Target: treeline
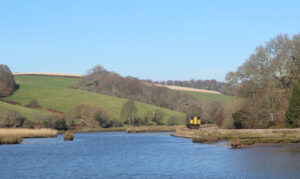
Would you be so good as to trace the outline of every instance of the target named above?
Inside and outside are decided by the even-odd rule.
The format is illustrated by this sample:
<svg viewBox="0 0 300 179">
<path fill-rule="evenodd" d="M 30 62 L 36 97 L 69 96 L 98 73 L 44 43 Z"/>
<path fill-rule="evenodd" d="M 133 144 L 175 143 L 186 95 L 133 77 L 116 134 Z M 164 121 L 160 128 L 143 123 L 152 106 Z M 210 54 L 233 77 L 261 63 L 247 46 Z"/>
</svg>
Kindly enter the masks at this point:
<svg viewBox="0 0 300 179">
<path fill-rule="evenodd" d="M 155 81 L 152 83 L 154 83 L 162 85 L 176 86 L 183 87 L 187 87 L 192 88 L 209 90 L 218 91 L 222 93 L 226 93 L 225 83 L 223 82 L 219 82 L 213 79 L 211 80 L 197 80 L 191 79 L 193 80 L 189 80 L 181 81 L 177 80 L 159 81 Z M 149 82 L 153 82 L 151 80 L 146 80 Z"/>
<path fill-rule="evenodd" d="M 78 89 L 90 91 L 118 97 L 125 98 L 131 100 L 145 103 L 166 108 L 183 112 L 187 106 L 191 103 L 190 101 L 195 99 L 193 97 L 176 91 L 171 90 L 165 87 L 161 87 L 154 84 L 148 83 L 137 78 L 131 77 L 123 77 L 116 73 L 108 71 L 99 65 L 95 67 L 90 70 L 87 76 L 81 78 L 77 86 Z"/>
<path fill-rule="evenodd" d="M 226 75 L 226 80 L 228 83 L 228 88 L 234 95 L 239 96 L 242 103 L 233 115 L 233 123 L 235 128 L 258 128 L 281 127 L 296 127 L 300 125 L 300 106 L 295 103 L 300 101 L 298 89 L 300 69 L 300 35 L 297 35 L 290 39 L 287 35 L 279 35 L 268 42 L 263 46 L 257 47 L 254 53 L 238 68 L 236 72 L 231 72 Z"/>
<path fill-rule="evenodd" d="M 224 119 L 224 109 L 222 105 L 218 102 L 214 101 L 201 101 L 194 98 L 194 97 L 177 91 L 171 90 L 165 87 L 158 86 L 150 81 L 139 80 L 138 78 L 128 77 L 123 77 L 116 73 L 108 71 L 100 65 L 99 65 L 88 71 L 88 75 L 80 79 L 77 88 L 82 90 L 86 90 L 91 92 L 95 92 L 104 94 L 128 99 L 132 101 L 136 101 L 145 103 L 182 112 L 186 114 L 187 119 L 192 115 L 199 115 L 205 123 L 209 124 L 218 122 L 218 125 L 221 125 Z M 133 124 L 146 124 L 146 119 L 135 118 L 131 123 L 128 119 L 126 124 L 132 125 Z M 147 116 L 149 117 L 151 114 L 155 116 L 160 116 L 160 114 L 157 110 L 156 112 L 151 111 Z M 168 124 L 170 124 L 175 120 L 174 116 L 172 120 L 170 118 Z M 160 122 L 153 122 L 157 124 L 160 124 Z"/>
</svg>

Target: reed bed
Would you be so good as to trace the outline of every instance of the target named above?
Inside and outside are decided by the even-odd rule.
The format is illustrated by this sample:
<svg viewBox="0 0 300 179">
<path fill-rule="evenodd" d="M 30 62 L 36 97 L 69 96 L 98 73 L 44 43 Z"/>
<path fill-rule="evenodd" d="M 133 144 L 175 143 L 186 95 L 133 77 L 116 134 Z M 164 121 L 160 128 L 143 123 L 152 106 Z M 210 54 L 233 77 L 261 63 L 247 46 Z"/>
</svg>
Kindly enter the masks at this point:
<svg viewBox="0 0 300 179">
<path fill-rule="evenodd" d="M 57 131 L 53 129 L 12 129 L 0 128 L 0 137 L 13 137 L 30 138 L 47 138 L 56 137 L 57 135 Z"/>
<path fill-rule="evenodd" d="M 230 141 L 230 143 L 233 148 L 237 148 L 248 147 L 257 145 L 262 144 L 267 144 L 290 143 L 300 143 L 300 128 L 294 129 L 220 129 L 216 127 L 210 127 L 204 126 L 199 129 L 190 130 L 185 127 L 179 128 L 176 131 L 173 136 L 179 137 L 192 138 L 193 142 L 200 143 L 211 143 L 225 140 Z"/>
</svg>

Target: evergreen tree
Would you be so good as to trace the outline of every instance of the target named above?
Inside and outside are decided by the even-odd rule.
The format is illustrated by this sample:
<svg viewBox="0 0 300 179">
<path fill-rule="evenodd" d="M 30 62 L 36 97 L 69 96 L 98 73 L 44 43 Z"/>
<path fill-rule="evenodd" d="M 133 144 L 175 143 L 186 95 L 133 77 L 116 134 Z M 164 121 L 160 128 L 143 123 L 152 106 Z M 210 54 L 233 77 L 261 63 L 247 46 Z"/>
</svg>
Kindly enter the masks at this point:
<svg viewBox="0 0 300 179">
<path fill-rule="evenodd" d="M 300 118 L 300 86 L 299 84 L 295 84 L 292 92 L 292 96 L 289 102 L 289 108 L 286 114 L 287 123 L 287 127 L 294 128 L 299 126 Z"/>
</svg>

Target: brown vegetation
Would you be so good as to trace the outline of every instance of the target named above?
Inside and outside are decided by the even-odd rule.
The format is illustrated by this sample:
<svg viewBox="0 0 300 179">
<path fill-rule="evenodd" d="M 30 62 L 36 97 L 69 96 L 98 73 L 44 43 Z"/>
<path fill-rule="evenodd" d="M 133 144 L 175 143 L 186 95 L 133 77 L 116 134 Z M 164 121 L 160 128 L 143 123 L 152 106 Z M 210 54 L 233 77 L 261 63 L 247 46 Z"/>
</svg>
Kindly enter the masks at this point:
<svg viewBox="0 0 300 179">
<path fill-rule="evenodd" d="M 130 77 L 123 77 L 116 73 L 107 71 L 101 66 L 97 66 L 90 70 L 89 75 L 82 77 L 79 82 L 77 86 L 78 89 L 90 91 L 118 97 L 125 98 L 131 100 L 145 103 L 167 108 L 172 110 L 183 111 L 186 105 L 190 103 L 190 99 L 191 100 L 195 99 L 193 97 L 164 87 L 160 87 L 154 84 L 148 84 L 143 81 L 136 78 Z"/>
<path fill-rule="evenodd" d="M 190 130 L 185 127 L 177 128 L 176 132 L 172 135 L 179 137 L 192 138 L 193 142 L 200 143 L 212 143 L 220 141 L 230 141 L 230 145 L 234 148 L 246 147 L 256 145 L 262 144 L 293 143 L 300 143 L 300 129 L 236 129 L 232 130 L 224 129 L 220 129 L 214 126 L 203 126 L 198 130 Z"/>
<path fill-rule="evenodd" d="M 280 35 L 275 38 L 270 40 L 266 45 L 257 47 L 255 53 L 251 55 L 247 61 L 243 65 L 239 67 L 237 71 L 228 73 L 226 77 L 228 90 L 234 92 L 232 93 L 243 98 L 243 104 L 236 111 L 233 115 L 234 125 L 237 128 L 260 128 L 281 127 L 285 127 L 285 114 L 288 108 L 288 103 L 286 102 L 290 97 L 290 93 L 294 83 L 299 83 L 300 55 L 299 57 L 300 45 L 300 35 L 296 36 L 291 40 L 287 35 Z"/>
<path fill-rule="evenodd" d="M 28 121 L 22 114 L 17 111 L 13 110 L 9 110 L 5 112 L 0 116 L 0 127 L 4 128 L 19 127 L 29 127 L 24 125 L 25 124 L 29 125 L 29 122 L 25 123 L 25 121 Z"/>
<path fill-rule="evenodd" d="M 25 105 L 25 107 L 34 108 L 41 108 L 41 107 L 38 102 L 39 101 L 37 101 L 33 99 L 34 100 L 31 100 L 29 104 Z"/>
<path fill-rule="evenodd" d="M 110 118 L 106 112 L 102 108 L 98 107 L 81 104 L 81 105 L 76 106 L 69 116 L 74 119 L 78 119 L 82 122 L 81 123 L 90 128 L 96 128 L 100 127 L 104 128 L 117 127 L 121 127 L 124 125 L 119 121 L 110 119 Z"/>
<path fill-rule="evenodd" d="M 19 129 L 14 128 L 12 129 L 6 129 L 0 128 L 0 137 L 13 137 L 30 138 L 47 138 L 56 137 L 57 135 L 57 131 L 53 129 L 23 129 L 25 128 Z"/>
<path fill-rule="evenodd" d="M 73 141 L 75 136 L 74 135 L 74 134 L 70 132 L 67 132 L 63 134 L 63 137 L 64 141 Z"/>
<path fill-rule="evenodd" d="M 5 144 L 18 144 L 22 142 L 22 138 L 20 137 L 10 137 L 12 136 L 8 137 L 6 136 L 4 137 L 0 137 L 0 145 Z"/>
</svg>

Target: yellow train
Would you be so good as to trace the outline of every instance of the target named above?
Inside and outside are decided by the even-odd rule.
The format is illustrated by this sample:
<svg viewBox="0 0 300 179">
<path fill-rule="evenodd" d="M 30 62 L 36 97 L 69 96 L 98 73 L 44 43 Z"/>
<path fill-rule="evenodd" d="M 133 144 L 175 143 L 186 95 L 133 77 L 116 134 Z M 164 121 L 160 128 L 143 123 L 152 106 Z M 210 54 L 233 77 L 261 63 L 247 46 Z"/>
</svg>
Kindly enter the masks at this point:
<svg viewBox="0 0 300 179">
<path fill-rule="evenodd" d="M 185 125 L 189 128 L 192 129 L 196 129 L 200 128 L 201 124 L 200 116 L 191 116 L 191 117 L 187 124 Z"/>
</svg>

